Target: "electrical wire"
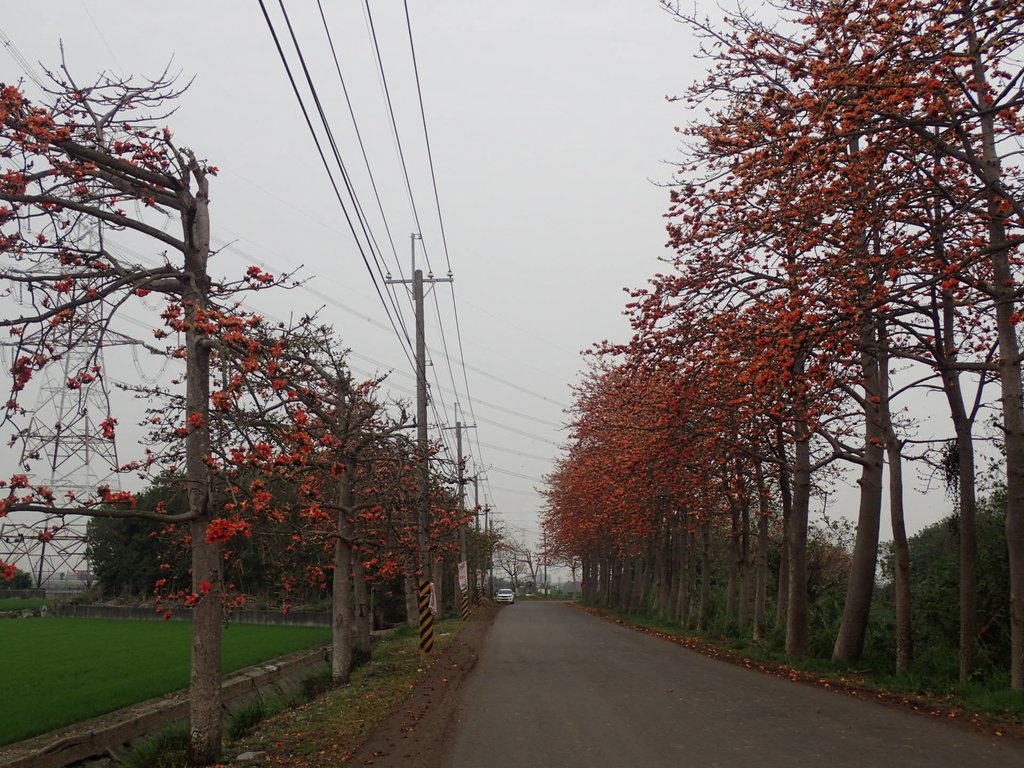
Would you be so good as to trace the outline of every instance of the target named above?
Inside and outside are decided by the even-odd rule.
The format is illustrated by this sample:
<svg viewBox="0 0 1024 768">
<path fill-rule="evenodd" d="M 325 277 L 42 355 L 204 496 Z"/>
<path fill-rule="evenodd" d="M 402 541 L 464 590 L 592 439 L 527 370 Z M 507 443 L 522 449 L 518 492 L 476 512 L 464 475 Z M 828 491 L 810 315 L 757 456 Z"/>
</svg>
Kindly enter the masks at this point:
<svg viewBox="0 0 1024 768">
<path fill-rule="evenodd" d="M 376 60 L 377 69 L 384 95 L 391 127 L 414 220 L 421 239 L 421 247 L 428 269 L 432 271 L 428 252 L 423 237 L 423 229 L 413 191 L 405 153 L 403 147 L 386 74 L 377 33 L 369 0 L 365 0 L 364 7 Z M 435 290 L 431 290 L 437 317 L 444 357 L 448 364 L 448 368 L 453 390 L 457 391 L 446 335 Z M 438 399 L 443 410 L 447 412 L 448 408 L 444 401 L 436 365 L 432 365 L 434 382 L 438 385 Z M 431 172 L 434 172 L 431 158 Z M 449 277 L 451 276 L 449 260 Z"/>
<path fill-rule="evenodd" d="M 443 248 L 449 273 L 451 273 L 451 266 L 439 196 L 435 171 L 428 130 L 420 77 L 416 55 L 407 0 L 403 0 L 404 9 L 410 49 L 422 124 L 429 167 Z"/>
<path fill-rule="evenodd" d="M 341 159 L 339 151 L 331 133 L 314 84 L 285 8 L 282 0 L 278 0 L 292 39 L 292 42 L 303 68 L 309 90 L 312 95 L 322 122 L 329 138 L 334 154 L 350 197 L 369 249 L 374 258 L 378 273 L 383 277 L 383 271 L 377 255 L 380 251 L 360 205 L 350 178 Z M 412 188 L 405 152 L 402 146 L 393 104 L 382 57 L 376 28 L 368 0 L 365 0 L 365 10 L 376 58 L 377 68 L 383 90 L 395 142 L 414 220 L 420 235 L 423 254 L 429 270 L 430 262 L 426 244 L 422 241 L 423 231 Z M 285 56 L 263 1 L 261 0 L 260 5 L 289 77 L 294 92 L 299 102 L 308 126 L 321 156 L 321 161 L 327 170 L 339 202 L 341 204 L 351 231 L 379 296 L 395 333 L 399 334 L 398 328 L 371 267 L 368 258 L 356 231 L 352 218 L 344 204 L 337 184 L 331 172 L 324 152 L 289 67 Z M 429 139 L 421 80 L 416 59 L 415 48 L 407 2 L 404 5 L 406 24 L 412 58 L 417 90 L 417 94 L 423 128 L 434 198 L 446 261 L 451 275 L 451 265 L 437 185 L 436 174 Z M 365 165 L 370 176 L 371 182 L 395 261 L 401 275 L 401 266 L 380 197 L 376 182 L 373 178 L 372 171 L 355 115 L 342 74 L 337 55 L 322 6 L 319 0 L 318 5 L 323 26 L 329 42 L 337 73 L 343 89 L 359 142 Z M 462 369 L 462 382 L 472 421 L 477 421 L 470 392 L 468 370 L 472 370 L 524 393 L 563 408 L 565 406 L 550 398 L 466 364 L 455 292 L 453 286 L 452 293 L 452 310 L 455 323 L 459 354 L 458 363 Z M 454 410 L 457 419 L 460 414 L 461 408 L 460 388 L 455 381 L 453 358 L 449 349 L 442 316 L 436 290 L 432 290 L 435 314 L 437 318 L 443 357 L 447 364 L 448 374 L 452 386 L 450 391 L 455 395 Z M 449 409 L 444 397 L 445 388 L 440 383 L 438 376 L 438 366 L 432 362 L 430 367 L 434 370 L 432 376 L 436 389 L 429 397 L 429 403 L 435 419 L 439 425 L 444 423 L 441 415 L 438 411 L 438 406 L 446 413 Z M 395 302 L 396 297 L 394 291 L 389 291 L 390 304 L 394 310 L 405 336 L 404 353 L 408 359 L 412 345 L 402 315 Z M 536 436 L 496 422 L 488 422 L 536 440 Z M 482 444 L 474 431 L 474 439 L 478 455 L 483 455 Z M 447 454 L 452 452 L 442 428 L 441 439 Z M 485 471 L 479 473 L 485 483 L 485 500 L 489 489 L 488 479 Z M 496 470 L 508 474 L 517 475 L 507 470 Z M 536 480 L 525 475 L 521 479 Z M 552 444 L 557 445 L 554 441 L 544 440 Z M 330 304 L 337 304 L 335 300 L 330 300 Z M 410 359 L 414 369 L 416 364 Z M 487 419 L 480 419 L 486 423 Z"/>
<path fill-rule="evenodd" d="M 345 80 L 341 70 L 340 63 L 321 0 L 316 0 L 322 24 L 338 77 L 360 149 L 368 176 L 394 258 L 397 271 L 400 277 L 404 278 L 404 274 L 388 221 L 371 166 L 363 138 Z"/>
<path fill-rule="evenodd" d="M 365 13 L 368 21 L 371 40 L 376 56 L 377 70 L 383 90 L 396 146 L 416 229 L 422 236 L 423 230 L 416 205 L 404 152 L 402 146 L 392 101 L 380 49 L 369 1 L 364 0 Z M 426 249 L 424 247 L 423 252 L 427 263 L 428 271 L 432 271 Z"/>
<path fill-rule="evenodd" d="M 364 212 L 340 152 L 324 110 L 318 92 L 306 63 L 302 48 L 297 39 L 283 0 L 278 1 L 294 47 L 300 63 L 311 95 L 317 108 L 320 119 L 354 208 L 363 233 L 380 277 L 387 284 L 381 262 L 380 250 Z M 400 311 L 397 306 L 397 298 L 392 290 L 387 292 L 409 348 L 413 346 Z M 358 238 L 353 231 L 353 237 Z"/>
<path fill-rule="evenodd" d="M 412 363 L 410 352 L 413 346 L 406 332 L 399 332 L 399 325 L 390 309 L 371 266 L 365 250 L 358 236 L 354 222 L 344 201 L 328 162 L 319 138 L 313 124 L 272 21 L 266 7 L 264 0 L 259 0 L 259 4 L 294 93 L 323 165 L 362 259 L 394 332 L 400 339 L 404 338 L 403 351 Z M 326 118 L 321 109 L 320 116 L 326 127 Z M 282 0 L 279 0 L 282 12 L 286 14 Z M 312 89 L 311 79 L 306 68 L 307 79 Z M 290 30 L 290 22 L 287 22 Z M 293 43 L 297 44 L 293 37 Z"/>
</svg>

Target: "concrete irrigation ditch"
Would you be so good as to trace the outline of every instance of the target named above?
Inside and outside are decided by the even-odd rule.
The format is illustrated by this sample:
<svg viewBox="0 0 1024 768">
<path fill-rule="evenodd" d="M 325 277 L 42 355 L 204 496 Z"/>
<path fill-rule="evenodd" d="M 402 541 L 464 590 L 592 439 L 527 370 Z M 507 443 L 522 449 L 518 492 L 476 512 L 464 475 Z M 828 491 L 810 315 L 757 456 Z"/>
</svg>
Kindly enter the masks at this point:
<svg viewBox="0 0 1024 768">
<path fill-rule="evenodd" d="M 88 759 L 111 754 L 169 725 L 187 721 L 189 706 L 186 690 L 124 708 L 48 734 L 0 747 L 0 768 L 63 768 Z M 326 645 L 315 649 L 300 651 L 227 675 L 223 683 L 223 703 L 226 711 L 230 712 L 257 698 L 265 699 L 297 690 L 305 679 L 317 673 L 329 670 L 329 651 Z M 243 611 L 232 617 L 238 623 L 270 624 L 299 626 L 329 626 L 330 614 L 323 612 L 298 612 L 283 615 L 275 611 Z M 59 605 L 49 614 L 69 617 L 159 620 L 160 616 L 147 609 L 89 605 Z M 190 620 L 188 609 L 175 612 L 174 620 Z M 38 610 L 27 612 L 40 615 Z"/>
<path fill-rule="evenodd" d="M 0 768 L 65 768 L 83 760 L 112 753 L 168 725 L 187 720 L 189 704 L 186 692 L 181 692 L 145 702 L 81 723 L 53 734 L 47 734 L 0 748 Z M 246 669 L 228 676 L 223 683 L 223 701 L 226 710 L 231 711 L 256 698 L 267 698 L 297 690 L 305 678 L 329 668 L 327 647 L 297 652 L 264 664 Z"/>
</svg>

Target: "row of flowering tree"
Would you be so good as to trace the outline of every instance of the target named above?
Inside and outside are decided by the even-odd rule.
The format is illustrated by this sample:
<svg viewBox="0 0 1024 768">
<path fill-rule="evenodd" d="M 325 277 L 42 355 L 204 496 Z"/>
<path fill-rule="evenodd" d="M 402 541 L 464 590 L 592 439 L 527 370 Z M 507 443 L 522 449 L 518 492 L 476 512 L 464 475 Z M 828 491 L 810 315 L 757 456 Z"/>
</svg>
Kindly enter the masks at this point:
<svg viewBox="0 0 1024 768">
<path fill-rule="evenodd" d="M 335 334 L 309 316 L 288 324 L 270 322 L 239 304 L 243 291 L 279 289 L 290 280 L 252 267 L 236 277 L 211 274 L 209 182 L 217 170 L 176 142 L 164 123 L 181 91 L 167 77 L 139 83 L 105 77 L 80 86 L 64 67 L 53 73 L 47 104 L 32 104 L 16 86 L 0 85 L 0 272 L 5 310 L 0 320 L 13 348 L 9 397 L 1 420 L 16 429 L 29 412 L 33 376 L 87 345 L 91 363 L 70 375 L 66 387 L 75 391 L 113 379 L 102 365 L 104 348 L 117 340 L 118 317 L 131 306 L 150 314 L 142 297 L 163 297 L 148 349 L 177 363 L 179 375 L 155 386 L 127 386 L 146 402 L 144 450 L 118 470 L 177 486 L 181 503 L 140 506 L 138 494 L 104 486 L 84 496 L 49 488 L 34 479 L 46 457 L 26 456 L 18 472 L 0 482 L 0 515 L 36 512 L 152 520 L 187 557 L 188 585 L 161 578 L 156 584 L 163 605 L 185 604 L 192 608 L 190 765 L 215 762 L 222 744 L 220 651 L 222 627 L 230 609 L 246 602 L 235 556 L 255 537 L 269 532 L 278 542 L 266 550 L 284 591 L 303 578 L 332 593 L 334 617 L 333 679 L 346 683 L 356 649 L 369 653 L 368 589 L 402 575 L 413 584 L 419 559 L 410 497 L 419 456 L 402 431 L 408 426 L 404 408 L 379 395 L 380 380 L 354 381 Z M 439 486 L 433 492 L 435 550 L 443 556 L 461 519 L 452 493 Z M 129 261 L 108 244 L 113 231 L 142 239 L 157 266 Z M 104 437 L 113 441 L 126 428 L 112 412 L 101 419 Z M 0 563 L 6 577 L 13 574 L 13 564 Z M 104 237 L 86 235 L 100 226 Z"/>
<path fill-rule="evenodd" d="M 892 2 L 884 0 L 789 0 L 770 25 L 741 10 L 714 24 L 665 1 L 666 10 L 701 36 L 709 66 L 707 77 L 692 87 L 686 101 L 706 114 L 683 130 L 689 141 L 669 211 L 669 269 L 634 294 L 629 309 L 635 333 L 628 345 L 601 345 L 606 358 L 580 391 L 570 449 L 552 478 L 546 521 L 560 545 L 582 554 L 592 588 L 612 589 L 602 558 L 614 558 L 621 590 L 640 574 L 660 591 L 656 603 L 676 616 L 688 614 L 694 556 L 718 533 L 731 553 L 729 591 L 741 626 L 752 599 L 756 634 L 765 615 L 765 550 L 774 535 L 780 540 L 776 606 L 791 655 L 806 652 L 809 504 L 844 463 L 858 467 L 859 507 L 843 612 L 832 655 L 837 661 L 852 662 L 862 654 L 877 569 L 883 488 L 888 483 L 895 556 L 897 666 L 904 670 L 911 661 L 909 561 L 902 507 L 902 461 L 918 430 L 908 393 L 940 391 L 948 405 L 952 442 L 917 440 L 913 456 L 950 467 L 956 478 L 961 567 L 961 677 L 971 675 L 975 651 L 975 434 L 981 408 L 992 407 L 1004 458 L 1010 571 L 1011 681 L 1024 690 L 1024 426 L 1018 333 L 1021 293 L 1019 250 L 1024 211 L 1018 168 L 1011 160 L 1024 127 L 1020 120 L 1024 6 L 959 0 Z M 753 563 L 754 596 L 743 586 Z"/>
</svg>

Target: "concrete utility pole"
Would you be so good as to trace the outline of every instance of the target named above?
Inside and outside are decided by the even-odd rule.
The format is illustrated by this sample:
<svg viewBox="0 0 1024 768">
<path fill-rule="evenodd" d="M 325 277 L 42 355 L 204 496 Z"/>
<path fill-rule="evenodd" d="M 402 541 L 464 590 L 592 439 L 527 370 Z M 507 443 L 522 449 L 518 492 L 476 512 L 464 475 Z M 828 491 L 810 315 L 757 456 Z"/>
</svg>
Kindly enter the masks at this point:
<svg viewBox="0 0 1024 768">
<path fill-rule="evenodd" d="M 474 484 L 474 505 L 473 509 L 477 536 L 477 546 L 475 556 L 475 571 L 474 575 L 476 588 L 478 592 L 478 599 L 486 593 L 486 581 L 485 576 L 487 569 L 487 562 L 489 547 L 485 546 L 484 542 L 488 541 L 486 521 L 481 530 L 481 509 L 479 501 L 479 475 L 475 474 L 467 479 Z"/>
<path fill-rule="evenodd" d="M 459 509 L 460 516 L 465 513 L 464 486 L 464 463 L 462 451 L 462 425 L 460 421 L 456 421 L 456 452 L 457 474 Z M 460 523 L 459 529 L 460 551 L 460 557 L 463 562 L 467 561 L 467 543 L 466 526 Z"/>
<path fill-rule="evenodd" d="M 459 525 L 460 563 L 460 573 L 458 577 L 458 588 L 462 593 L 463 611 L 465 615 L 468 611 L 468 605 L 472 598 L 473 588 L 469 574 L 467 527 L 464 523 Z M 476 425 L 463 425 L 458 419 L 454 428 L 456 435 L 456 467 L 458 491 L 458 509 L 460 517 L 465 514 L 465 485 L 467 481 L 465 477 L 465 463 L 462 450 L 462 432 L 464 428 L 472 428 Z M 466 582 L 463 587 L 463 578 Z"/>
<path fill-rule="evenodd" d="M 413 292 L 415 311 L 415 347 L 417 410 L 417 443 L 420 462 L 420 486 L 418 498 L 418 541 L 421 553 L 421 562 L 424 580 L 432 581 L 432 568 L 429 553 L 430 512 L 429 489 L 429 458 L 428 451 L 427 398 L 424 305 L 424 283 L 422 270 L 413 269 Z M 413 264 L 415 264 L 415 237 L 412 238 Z"/>
<path fill-rule="evenodd" d="M 428 581 L 433 581 L 429 550 L 430 537 L 429 458 L 427 409 L 428 405 L 427 388 L 424 297 L 424 284 L 454 282 L 451 273 L 445 278 L 435 278 L 431 272 L 425 279 L 422 270 L 416 269 L 415 242 L 422 236 L 412 232 L 411 237 L 412 279 L 394 279 L 389 276 L 384 279 L 387 284 L 411 284 L 415 311 L 415 340 L 417 445 L 420 461 L 420 485 L 418 497 L 418 519 L 417 540 L 420 551 L 420 559 L 423 578 Z"/>
<path fill-rule="evenodd" d="M 484 508 L 485 518 L 485 528 L 488 534 L 488 596 L 493 598 L 494 594 L 493 557 L 493 518 L 490 513 L 490 509 L 486 504 Z"/>
<path fill-rule="evenodd" d="M 545 528 L 542 533 L 543 539 L 542 561 L 543 571 L 543 586 L 545 595 L 549 594 L 548 585 L 548 575 L 547 566 L 548 562 L 547 545 L 547 532 Z"/>
<path fill-rule="evenodd" d="M 465 477 L 465 463 L 462 452 L 462 430 L 475 428 L 475 425 L 464 425 L 456 420 L 456 427 L 457 477 L 460 513 L 465 513 L 465 485 L 468 481 Z M 460 525 L 460 552 L 463 561 L 467 560 L 467 540 L 466 525 Z M 476 488 L 476 479 L 475 475 L 472 479 Z"/>
<path fill-rule="evenodd" d="M 474 485 L 474 509 L 475 525 L 478 532 L 481 526 L 480 522 L 479 509 L 480 511 L 479 499 L 478 476 L 474 475 L 471 479 Z"/>
</svg>

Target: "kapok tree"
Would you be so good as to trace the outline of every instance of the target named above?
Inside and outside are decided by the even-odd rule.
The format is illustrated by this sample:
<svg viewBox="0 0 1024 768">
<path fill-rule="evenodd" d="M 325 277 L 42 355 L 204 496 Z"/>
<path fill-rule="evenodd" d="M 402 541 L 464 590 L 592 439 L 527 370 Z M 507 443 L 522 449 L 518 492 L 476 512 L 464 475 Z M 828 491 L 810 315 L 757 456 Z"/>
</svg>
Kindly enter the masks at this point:
<svg viewBox="0 0 1024 768">
<path fill-rule="evenodd" d="M 955 2 L 870 3 L 867 12 L 878 51 L 892 52 L 877 61 L 879 76 L 865 79 L 868 61 L 847 72 L 849 80 L 872 85 L 850 96 L 849 105 L 869 117 L 868 126 L 883 142 L 908 131 L 931 150 L 920 161 L 921 170 L 932 174 L 938 187 L 944 180 L 943 168 L 953 168 L 956 185 L 942 184 L 937 193 L 957 203 L 957 220 L 969 219 L 970 238 L 959 237 L 964 246 L 940 243 L 955 260 L 937 282 L 948 292 L 960 281 L 987 296 L 980 306 L 996 354 L 987 367 L 993 369 L 1001 388 L 1001 431 L 1006 449 L 1007 531 L 1010 567 L 1011 685 L 1024 691 L 1024 412 L 1020 371 L 1021 346 L 1017 330 L 1022 296 L 1019 249 L 1024 212 L 1018 164 L 1011 159 L 1024 129 L 1019 117 L 1023 10 L 1018 4 L 986 4 L 967 0 Z M 975 637 L 974 617 L 961 615 L 961 676 L 969 675 Z M 974 577 L 971 573 L 961 593 L 963 605 L 973 607 Z M 961 537 L 966 546 L 974 547 L 973 527 Z M 973 553 L 965 552 L 961 563 L 973 569 Z M 967 275 L 961 264 L 981 266 Z M 964 446 L 963 425 L 958 424 L 958 441 Z M 949 218 L 942 228 L 948 232 L 954 229 Z M 929 35 L 914 34 L 913 29 L 928 29 Z"/>
<path fill-rule="evenodd" d="M 713 184 L 694 185 L 676 194 L 674 213 L 683 223 L 673 226 L 674 242 L 690 246 L 690 262 L 711 270 L 722 294 L 751 296 L 764 289 L 778 272 L 766 254 L 786 254 L 799 269 L 794 287 L 804 295 L 826 352 L 841 366 L 856 354 L 863 397 L 850 385 L 843 386 L 864 415 L 863 447 L 853 450 L 833 439 L 841 455 L 862 465 L 861 518 L 843 628 L 836 645 L 836 657 L 849 660 L 860 653 L 874 579 L 881 492 L 881 450 L 892 430 L 883 413 L 885 389 L 880 380 L 890 283 L 906 269 L 907 261 L 890 242 L 900 241 L 900 208 L 907 203 L 906 187 L 901 183 L 922 153 L 923 140 L 904 128 L 879 137 L 872 126 L 874 85 L 896 89 L 913 103 L 923 91 L 896 81 L 885 57 L 905 58 L 906 45 L 877 44 L 870 31 L 916 28 L 893 21 L 907 4 L 799 0 L 785 26 L 814 26 L 808 33 L 758 23 L 741 9 L 730 16 L 724 33 L 695 18 L 685 19 L 715 43 L 707 52 L 715 61 L 708 78 L 691 92 L 695 100 L 717 99 L 726 107 L 706 125 L 695 127 L 697 163 L 710 168 Z M 692 255 L 694 243 L 707 245 L 703 254 Z M 740 245 L 723 251 L 722 242 Z"/>
<path fill-rule="evenodd" d="M 1016 329 L 1022 295 L 1018 247 L 1024 222 L 1024 200 L 1020 192 L 1019 166 L 1010 160 L 1024 128 L 1019 117 L 1023 10 L 1017 4 L 872 0 L 837 3 L 820 0 L 798 0 L 792 4 L 796 22 L 808 29 L 788 52 L 769 51 L 761 60 L 770 67 L 766 81 L 774 81 L 776 72 L 796 83 L 810 96 L 791 111 L 795 116 L 819 94 L 829 94 L 828 102 L 813 110 L 815 116 L 835 115 L 842 130 L 840 140 L 861 142 L 888 154 L 882 176 L 849 185 L 861 195 L 866 187 L 879 203 L 885 175 L 904 179 L 915 173 L 926 180 L 925 186 L 905 185 L 889 193 L 882 214 L 901 224 L 913 194 L 933 205 L 915 259 L 897 258 L 899 251 L 910 251 L 905 234 L 864 217 L 865 233 L 871 233 L 888 262 L 878 282 L 899 280 L 898 293 L 914 297 L 924 310 L 940 291 L 950 319 L 979 333 L 975 359 L 951 359 L 946 338 L 940 355 L 917 358 L 943 376 L 961 454 L 969 465 L 967 423 L 954 375 L 957 371 L 994 372 L 1001 386 L 1002 436 L 1006 449 L 1013 642 L 1011 677 L 1014 688 L 1024 688 L 1024 475 L 1024 414 L 1019 367 L 1021 349 Z M 974 635 L 973 521 L 969 503 L 962 518 L 961 676 L 969 676 Z M 848 660 L 858 652 L 858 642 L 843 643 L 846 628 L 836 644 L 836 658 Z M 763 46 L 770 33 L 748 37 L 745 26 L 741 51 Z M 870 586 L 874 577 L 873 564 L 860 568 L 860 582 Z M 908 278 L 915 272 L 923 276 L 914 287 Z M 804 146 L 815 155 L 822 145 Z"/>
<path fill-rule="evenodd" d="M 242 525 L 252 511 L 271 512 L 275 500 L 263 489 L 268 481 L 292 486 L 294 503 L 304 523 L 301 538 L 322 541 L 330 554 L 321 571 L 333 571 L 332 609 L 333 619 L 332 679 L 336 685 L 348 683 L 355 649 L 370 654 L 370 628 L 368 587 L 361 550 L 384 549 L 386 542 L 368 540 L 372 529 L 368 524 L 384 509 L 374 482 L 374 464 L 397 465 L 401 461 L 390 449 L 395 437 L 409 426 L 404 405 L 381 400 L 377 394 L 383 378 L 356 381 L 346 363 L 346 353 L 330 327 L 318 324 L 313 317 L 304 317 L 293 327 L 253 328 L 221 337 L 225 353 L 222 388 L 213 393 L 213 400 L 234 426 L 223 438 L 225 466 L 245 466 L 246 472 L 228 471 L 227 479 L 238 500 L 232 503 L 232 516 Z"/>
<path fill-rule="evenodd" d="M 210 257 L 209 178 L 217 170 L 174 141 L 171 132 L 161 125 L 182 90 L 164 77 L 139 84 L 103 76 L 88 86 L 79 86 L 63 66 L 53 77 L 47 106 L 34 105 L 14 86 L 0 86 L 0 276 L 12 299 L 15 288 L 21 300 L 17 310 L 0 319 L 15 344 L 11 389 L 2 421 L 11 423 L 24 413 L 23 397 L 31 377 L 87 338 L 95 340 L 96 365 L 76 373 L 66 384 L 71 389 L 85 387 L 106 373 L 97 364 L 117 311 L 150 292 L 166 296 L 165 329 L 158 329 L 155 336 L 171 340 L 170 354 L 184 361 L 184 413 L 174 439 L 180 443 L 188 505 L 184 513 L 139 509 L 134 494 L 101 488 L 87 498 L 57 498 L 53 490 L 32 482 L 27 471 L 4 482 L 8 494 L 0 502 L 0 516 L 19 509 L 110 517 L 142 517 L 189 526 L 193 613 L 190 689 L 190 761 L 197 766 L 215 761 L 221 746 L 220 654 L 222 606 L 207 595 L 220 592 L 221 563 L 210 482 L 210 353 L 222 326 L 214 318 L 217 302 L 242 288 L 274 282 L 257 270 L 235 282 L 214 283 L 207 268 Z M 97 225 L 139 236 L 159 245 L 163 254 L 152 268 L 134 263 L 82 238 L 82 227 Z M 86 329 L 87 308 L 99 306 L 104 321 Z M 179 220 L 180 232 L 163 231 L 158 221 L 169 214 Z M 128 465 L 135 471 L 153 465 L 155 456 L 150 452 Z M 113 440 L 117 416 L 109 413 L 103 423 L 106 436 Z"/>
</svg>

